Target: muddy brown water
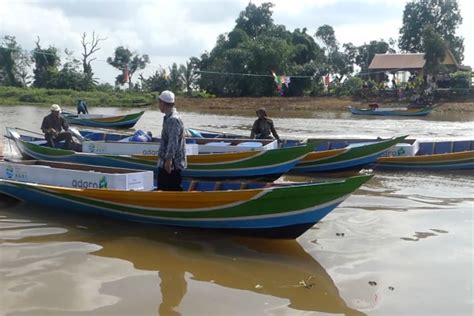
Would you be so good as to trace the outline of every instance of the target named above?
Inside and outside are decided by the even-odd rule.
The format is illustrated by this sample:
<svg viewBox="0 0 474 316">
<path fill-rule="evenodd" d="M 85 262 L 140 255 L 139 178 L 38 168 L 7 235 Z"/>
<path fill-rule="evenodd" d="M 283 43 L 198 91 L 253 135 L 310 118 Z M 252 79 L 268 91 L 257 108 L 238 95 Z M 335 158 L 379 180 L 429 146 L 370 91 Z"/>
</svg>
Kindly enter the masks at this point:
<svg viewBox="0 0 474 316">
<path fill-rule="evenodd" d="M 192 232 L 156 226 L 134 224 L 75 214 L 64 216 L 59 212 L 21 203 L 4 198 L 0 198 L 0 315 L 319 315 L 472 315 L 474 306 L 473 284 L 474 276 L 474 172 L 380 172 L 323 220 L 295 241 L 254 240 L 201 232 Z M 346 112 L 284 112 L 273 114 L 278 131 L 285 137 L 369 137 L 407 134 L 423 139 L 473 139 L 473 117 L 442 113 L 419 119 L 397 119 L 352 117 Z M 246 111 L 231 111 L 204 113 L 185 111 L 182 116 L 188 126 L 211 129 L 225 128 L 230 132 L 246 133 L 253 122 L 253 113 Z M 37 130 L 47 108 L 24 106 L 11 107 L 3 106 L 0 110 L 0 127 L 13 126 Z M 161 113 L 149 109 L 136 127 L 157 133 L 161 127 Z M 132 112 L 132 109 L 100 108 L 92 112 L 117 113 Z"/>
</svg>

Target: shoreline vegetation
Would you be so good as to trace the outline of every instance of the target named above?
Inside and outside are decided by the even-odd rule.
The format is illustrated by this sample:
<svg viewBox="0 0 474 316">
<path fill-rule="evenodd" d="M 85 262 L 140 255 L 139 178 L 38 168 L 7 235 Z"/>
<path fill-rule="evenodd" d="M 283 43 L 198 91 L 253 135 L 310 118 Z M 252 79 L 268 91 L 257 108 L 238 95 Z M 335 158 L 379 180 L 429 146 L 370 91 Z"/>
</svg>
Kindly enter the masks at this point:
<svg viewBox="0 0 474 316">
<path fill-rule="evenodd" d="M 0 87 L 0 105 L 31 105 L 48 106 L 54 103 L 70 108 L 75 108 L 78 99 L 85 99 L 91 108 L 98 107 L 123 107 L 130 108 L 150 106 L 155 103 L 157 93 L 136 91 L 80 91 L 60 89 L 23 88 L 7 87 Z M 325 96 L 313 97 L 214 97 L 192 97 L 183 95 L 177 97 L 178 108 L 188 110 L 192 109 L 213 110 L 254 110 L 260 107 L 264 107 L 270 110 L 301 111 L 321 110 L 330 111 L 347 111 L 347 106 L 364 107 L 368 103 L 348 97 Z M 474 102 L 470 100 L 463 102 L 444 102 L 434 111 L 474 112 Z"/>
</svg>

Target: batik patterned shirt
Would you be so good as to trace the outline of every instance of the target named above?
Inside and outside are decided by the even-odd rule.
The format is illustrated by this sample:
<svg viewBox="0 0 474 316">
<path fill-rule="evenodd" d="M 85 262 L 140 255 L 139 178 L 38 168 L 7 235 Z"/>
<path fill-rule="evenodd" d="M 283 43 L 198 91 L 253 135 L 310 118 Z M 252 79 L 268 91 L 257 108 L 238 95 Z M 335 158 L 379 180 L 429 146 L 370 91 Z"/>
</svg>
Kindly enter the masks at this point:
<svg viewBox="0 0 474 316">
<path fill-rule="evenodd" d="M 174 108 L 172 112 L 164 116 L 162 129 L 160 146 L 158 154 L 160 159 L 158 165 L 159 167 L 163 168 L 166 160 L 171 159 L 172 161 L 172 168 L 175 170 L 181 170 L 186 168 L 187 164 L 185 146 L 185 130 L 184 125 L 177 111 Z"/>
</svg>

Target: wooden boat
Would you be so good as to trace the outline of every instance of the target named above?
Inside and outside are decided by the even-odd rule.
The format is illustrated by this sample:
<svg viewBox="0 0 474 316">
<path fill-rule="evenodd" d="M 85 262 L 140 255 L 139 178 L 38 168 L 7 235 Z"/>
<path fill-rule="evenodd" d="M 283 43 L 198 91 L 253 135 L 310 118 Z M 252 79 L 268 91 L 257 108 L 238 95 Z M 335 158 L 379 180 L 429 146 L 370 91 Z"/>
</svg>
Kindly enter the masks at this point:
<svg viewBox="0 0 474 316">
<path fill-rule="evenodd" d="M 330 172 L 350 169 L 362 167 L 374 163 L 383 153 L 396 144 L 404 140 L 408 136 L 403 136 L 382 140 L 375 140 L 364 142 L 353 143 L 327 142 L 315 140 L 314 151 L 305 156 L 292 170 L 294 172 L 304 173 L 321 172 Z"/>
<path fill-rule="evenodd" d="M 473 169 L 474 149 L 474 141 L 470 140 L 440 141 L 419 141 L 415 139 L 404 139 L 387 150 L 385 150 L 372 167 L 388 169 L 439 170 Z M 325 139 L 317 138 L 306 140 L 310 143 L 315 142 L 319 143 L 319 149 L 338 148 L 350 146 L 354 144 L 375 142 L 375 139 Z"/>
<path fill-rule="evenodd" d="M 362 109 L 349 106 L 348 108 L 352 114 L 359 115 L 367 115 L 390 116 L 425 116 L 431 113 L 436 106 L 429 106 L 421 108 L 368 108 Z"/>
<path fill-rule="evenodd" d="M 424 141 L 408 140 L 398 145 L 398 149 L 389 151 L 386 155 L 378 158 L 376 168 L 408 170 L 444 170 L 467 169 L 474 169 L 474 141 L 470 140 L 448 141 Z"/>
<path fill-rule="evenodd" d="M 131 221 L 200 229 L 209 229 L 259 237 L 286 238 L 297 238 L 335 208 L 352 193 L 370 179 L 372 175 L 355 176 L 344 180 L 325 183 L 297 184 L 239 190 L 227 190 L 221 186 L 219 191 L 214 190 L 205 192 L 197 191 L 185 191 L 181 192 L 112 190 L 104 188 L 76 188 L 28 182 L 28 175 L 16 177 L 15 171 L 11 173 L 3 172 L 0 176 L 0 193 L 26 202 L 44 206 L 64 213 L 75 212 L 91 213 Z M 14 170 L 24 164 L 7 162 L 3 163 L 4 169 Z M 51 166 L 50 173 L 59 174 L 65 170 Z M 36 165 L 30 165 L 28 171 Z M 92 171 L 81 171 L 85 174 Z"/>
<path fill-rule="evenodd" d="M 391 147 L 406 138 L 406 135 L 401 137 L 388 139 L 374 139 L 365 141 L 349 142 L 311 139 L 311 145 L 314 150 L 295 165 L 291 172 L 303 173 L 320 172 L 331 172 L 362 167 L 375 162 L 378 157 Z M 237 147 L 233 144 L 252 142 L 261 142 L 262 146 L 255 149 L 258 150 L 265 150 L 269 146 L 276 146 L 275 140 L 258 140 L 242 139 L 214 138 L 191 138 L 187 140 L 200 144 L 199 152 L 211 144 L 217 144 L 222 143 L 229 144 L 229 146 L 210 146 L 208 150 L 216 152 L 222 150 L 235 151 L 250 150 L 250 147 Z M 118 144 L 124 136 L 123 134 L 96 132 L 81 132 L 85 138 L 99 139 L 120 140 L 114 143 L 110 141 L 106 144 L 110 146 L 114 145 L 126 147 L 126 143 Z M 300 146 L 304 146 L 306 142 L 295 140 L 287 140 L 282 143 L 283 148 L 292 148 Z M 222 136 L 222 134 L 203 134 L 207 136 Z M 94 150 L 98 150 L 95 144 L 101 144 L 92 142 L 90 144 L 94 144 Z"/>
<path fill-rule="evenodd" d="M 83 151 L 88 152 L 110 154 L 149 154 L 158 152 L 161 140 L 160 138 L 145 136 L 148 138 L 141 138 L 134 135 L 119 133 L 96 131 L 77 131 L 82 139 Z M 230 152 L 257 151 L 275 149 L 279 148 L 277 140 L 260 140 L 238 139 L 196 138 L 186 138 L 187 154 L 223 153 Z"/>
<path fill-rule="evenodd" d="M 131 128 L 134 126 L 144 113 L 144 111 L 141 112 L 122 115 L 112 115 L 90 114 L 76 114 L 64 111 L 62 114 L 69 124 L 79 125 L 91 127 L 110 128 L 125 128 L 123 129 Z"/>
<path fill-rule="evenodd" d="M 262 151 L 249 151 L 233 153 L 193 155 L 187 156 L 188 166 L 183 172 L 183 177 L 222 179 L 259 179 L 274 180 L 290 170 L 305 156 L 313 150 L 310 145 L 290 148 L 277 149 Z M 26 158 L 42 160 L 69 162 L 132 169 L 157 171 L 157 156 L 141 155 L 112 155 L 78 152 L 56 148 L 47 147 L 44 140 L 33 142 L 32 137 L 21 135 L 13 128 L 7 128 L 7 137 L 14 141 L 21 154 Z"/>
</svg>

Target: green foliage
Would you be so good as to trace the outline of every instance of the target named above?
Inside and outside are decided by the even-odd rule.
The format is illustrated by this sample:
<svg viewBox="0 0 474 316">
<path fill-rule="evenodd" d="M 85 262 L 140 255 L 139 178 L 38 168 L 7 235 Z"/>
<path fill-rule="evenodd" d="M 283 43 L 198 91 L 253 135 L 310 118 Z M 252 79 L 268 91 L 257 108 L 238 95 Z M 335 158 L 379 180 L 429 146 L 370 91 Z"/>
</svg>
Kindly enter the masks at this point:
<svg viewBox="0 0 474 316">
<path fill-rule="evenodd" d="M 336 40 L 336 38 L 334 30 L 331 25 L 323 25 L 318 28 L 316 34 L 315 32 L 315 37 L 321 41 L 329 52 L 337 50 L 338 44 Z"/>
<path fill-rule="evenodd" d="M 169 67 L 169 73 L 168 80 L 171 91 L 182 91 L 183 87 L 183 85 L 178 67 L 176 63 L 173 63 L 171 67 Z"/>
<path fill-rule="evenodd" d="M 154 95 L 150 93 L 127 91 L 79 91 L 68 89 L 52 89 L 4 87 L 0 86 L 0 104 L 10 105 L 23 104 L 34 104 L 49 105 L 54 103 L 58 103 L 63 107 L 74 110 L 77 99 L 85 99 L 90 107 L 105 106 L 135 106 L 139 104 L 153 103 L 155 99 Z"/>
<path fill-rule="evenodd" d="M 0 47 L 0 85 L 13 86 L 17 86 L 19 87 L 27 85 L 29 76 L 28 71 L 30 64 L 30 60 L 28 57 L 26 52 L 18 45 L 14 36 L 4 35 Z"/>
<path fill-rule="evenodd" d="M 463 39 L 455 34 L 457 27 L 462 23 L 462 19 L 457 0 L 414 0 L 406 4 L 403 16 L 403 24 L 400 30 L 399 48 L 405 51 L 414 53 L 419 52 L 424 52 L 423 41 L 422 42 L 423 31 L 426 27 L 431 26 L 435 32 L 439 34 L 443 40 L 447 42 L 448 46 L 452 51 L 458 61 L 463 61 L 464 48 Z"/>
<path fill-rule="evenodd" d="M 452 84 L 451 87 L 454 88 L 463 89 L 467 89 L 471 88 L 472 72 L 468 71 L 457 71 L 451 75 L 452 80 Z"/>
<path fill-rule="evenodd" d="M 180 65 L 179 71 L 180 75 L 180 79 L 182 82 L 188 95 L 191 95 L 193 91 L 196 87 L 198 78 L 198 74 L 194 72 L 195 65 L 191 59 L 190 61 L 186 61 L 186 65 Z"/>
<path fill-rule="evenodd" d="M 258 7 L 255 4 L 249 3 L 245 10 L 240 13 L 236 21 L 236 29 L 240 29 L 244 31 L 247 35 L 253 38 L 260 34 L 269 30 L 273 25 L 272 12 L 271 10 L 274 4 L 267 2 Z"/>
<path fill-rule="evenodd" d="M 58 68 L 60 64 L 60 58 L 58 52 L 56 48 L 52 46 L 46 49 L 41 48 L 39 38 L 36 43 L 37 47 L 33 50 L 32 55 L 32 59 L 35 65 L 35 67 L 33 71 L 34 75 L 34 79 L 33 86 L 35 87 L 42 88 L 55 87 L 56 82 L 56 77 L 59 71 Z"/>
<path fill-rule="evenodd" d="M 437 33 L 432 25 L 427 25 L 423 31 L 422 38 L 423 50 L 425 53 L 425 57 L 426 63 L 425 67 L 429 73 L 435 74 L 439 67 L 440 63 L 444 60 L 446 52 L 446 48 L 443 40 L 439 34 Z"/>
<path fill-rule="evenodd" d="M 200 88 L 218 96 L 270 96 L 276 94 L 276 87 L 271 74 L 272 70 L 279 75 L 289 74 L 299 76 L 319 76 L 325 60 L 324 51 L 318 46 L 313 37 L 306 33 L 306 29 L 297 29 L 293 32 L 288 31 L 283 25 L 274 25 L 272 18 L 271 4 L 265 3 L 258 7 L 251 3 L 241 12 L 234 28 L 230 33 L 219 36 L 215 46 L 211 52 L 204 53 L 196 63 L 196 70 L 201 71 L 199 81 Z M 292 96 L 302 95 L 311 91 L 311 78 L 304 78 L 292 77 L 289 88 L 284 88 L 285 95 Z M 231 75 L 235 73 L 240 74 L 260 74 L 264 76 L 253 76 Z"/>
<path fill-rule="evenodd" d="M 128 82 L 130 90 L 133 86 L 132 81 L 133 74 L 140 69 L 144 69 L 150 62 L 149 56 L 145 54 L 141 56 L 137 54 L 132 53 L 129 49 L 122 46 L 115 48 L 114 57 L 108 57 L 107 62 L 112 66 L 122 71 L 122 73 L 116 76 L 116 84 L 122 85 L 127 82 Z M 125 70 L 126 68 L 129 74 L 126 74 Z M 128 78 L 123 78 L 125 74 Z"/>
<path fill-rule="evenodd" d="M 156 72 L 147 78 L 144 78 L 141 74 L 140 79 L 142 83 L 142 87 L 145 91 L 149 91 L 151 92 L 155 91 L 159 92 L 170 89 L 170 85 L 168 80 L 168 76 L 165 70 L 163 69 L 159 69 L 161 70 L 154 71 Z"/>
<path fill-rule="evenodd" d="M 362 73 L 361 77 L 366 79 L 369 78 L 368 72 L 368 68 L 372 60 L 376 54 L 395 53 L 395 51 L 390 47 L 389 43 L 388 43 L 383 40 L 378 41 L 372 41 L 368 44 L 361 45 L 357 49 L 357 54 L 355 57 L 355 61 L 357 65 L 361 68 L 361 73 Z"/>
</svg>

